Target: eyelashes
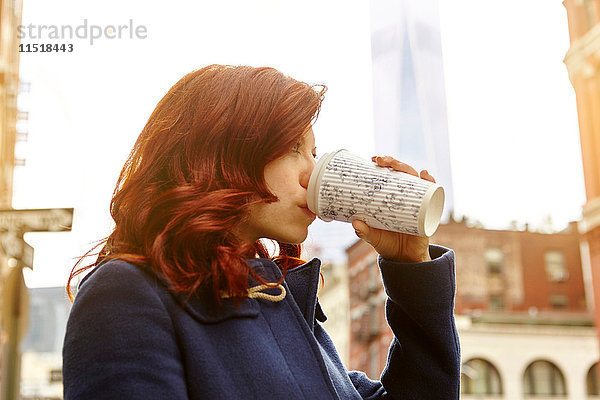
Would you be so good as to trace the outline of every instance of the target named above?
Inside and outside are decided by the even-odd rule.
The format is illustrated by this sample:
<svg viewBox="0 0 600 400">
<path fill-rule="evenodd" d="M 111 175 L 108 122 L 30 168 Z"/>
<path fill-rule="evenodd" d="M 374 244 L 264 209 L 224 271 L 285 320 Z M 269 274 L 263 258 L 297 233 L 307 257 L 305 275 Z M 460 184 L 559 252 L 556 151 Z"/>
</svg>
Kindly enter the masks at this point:
<svg viewBox="0 0 600 400">
<path fill-rule="evenodd" d="M 301 153 L 299 149 L 301 147 L 302 143 L 303 142 L 299 142 L 294 145 L 291 151 L 297 153 Z M 318 158 L 318 156 L 315 151 L 315 153 L 312 153 L 313 158 Z"/>
</svg>

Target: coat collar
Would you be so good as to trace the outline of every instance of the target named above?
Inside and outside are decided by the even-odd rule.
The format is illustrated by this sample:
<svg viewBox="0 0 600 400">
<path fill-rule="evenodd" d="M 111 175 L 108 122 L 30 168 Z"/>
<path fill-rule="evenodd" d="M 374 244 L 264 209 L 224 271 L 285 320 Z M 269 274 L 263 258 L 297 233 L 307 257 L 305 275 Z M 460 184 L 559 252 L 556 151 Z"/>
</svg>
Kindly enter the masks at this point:
<svg viewBox="0 0 600 400">
<path fill-rule="evenodd" d="M 327 319 L 318 301 L 317 296 L 320 274 L 321 261 L 317 258 L 313 258 L 312 260 L 287 272 L 285 280 L 293 297 L 309 326 L 314 330 L 314 322 L 316 318 L 319 322 L 323 322 Z"/>
<path fill-rule="evenodd" d="M 318 302 L 317 295 L 320 273 L 321 262 L 317 257 L 295 268 L 288 270 L 283 284 L 287 291 L 299 307 L 302 314 L 312 330 L 316 319 L 320 322 L 324 322 L 327 318 Z M 211 324 L 234 318 L 257 317 L 260 312 L 260 302 L 267 301 L 253 298 L 246 298 L 236 307 L 231 299 L 222 299 L 222 307 L 218 307 L 210 292 L 203 295 L 193 295 L 186 302 L 185 297 L 172 291 L 170 292 L 186 310 L 196 319 L 203 323 Z M 261 258 L 255 258 L 246 260 L 256 273 L 268 281 L 278 281 L 281 277 L 281 270 L 272 260 Z M 263 292 L 275 295 L 279 294 L 279 289 L 268 289 Z M 255 279 L 249 276 L 249 287 L 255 286 L 259 284 Z M 291 301 L 287 297 L 284 301 Z"/>
<path fill-rule="evenodd" d="M 268 301 L 251 298 L 246 298 L 236 307 L 231 299 L 222 299 L 222 307 L 218 307 L 211 293 L 195 294 L 188 299 L 183 295 L 172 290 L 170 283 L 146 266 L 135 265 L 146 273 L 150 278 L 161 283 L 168 291 L 194 318 L 203 323 L 211 324 L 234 318 L 258 317 L 260 310 L 260 302 Z M 317 295 L 320 273 L 321 262 L 317 257 L 295 268 L 288 270 L 283 284 L 288 293 L 284 301 L 294 300 L 308 324 L 313 330 L 315 319 L 323 323 L 327 318 L 318 302 Z M 263 258 L 255 258 L 246 260 L 254 271 L 268 282 L 275 282 L 279 280 L 282 274 L 280 269 L 273 261 Z M 81 281 L 80 286 L 86 280 L 104 264 L 115 260 L 108 260 L 100 263 Z M 266 289 L 263 292 L 275 295 L 279 294 L 279 289 Z M 259 284 L 254 278 L 249 277 L 249 288 Z"/>
</svg>

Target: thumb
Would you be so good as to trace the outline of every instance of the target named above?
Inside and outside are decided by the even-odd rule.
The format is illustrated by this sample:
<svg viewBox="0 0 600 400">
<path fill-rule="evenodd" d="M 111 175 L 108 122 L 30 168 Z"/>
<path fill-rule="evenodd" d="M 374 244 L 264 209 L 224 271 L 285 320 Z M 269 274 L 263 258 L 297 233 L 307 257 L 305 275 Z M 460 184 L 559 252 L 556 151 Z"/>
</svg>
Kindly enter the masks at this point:
<svg viewBox="0 0 600 400">
<path fill-rule="evenodd" d="M 366 240 L 369 235 L 370 228 L 367 224 L 360 220 L 354 220 L 353 222 L 352 220 L 352 225 L 355 230 L 356 235 L 360 238 Z"/>
</svg>

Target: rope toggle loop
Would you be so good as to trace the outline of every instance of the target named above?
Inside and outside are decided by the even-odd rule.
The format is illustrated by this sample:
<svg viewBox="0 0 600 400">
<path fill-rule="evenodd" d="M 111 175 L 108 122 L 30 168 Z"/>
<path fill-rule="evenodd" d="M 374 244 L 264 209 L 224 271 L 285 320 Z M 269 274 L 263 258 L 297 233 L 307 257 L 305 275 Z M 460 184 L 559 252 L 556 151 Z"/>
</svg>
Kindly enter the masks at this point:
<svg viewBox="0 0 600 400">
<path fill-rule="evenodd" d="M 248 289 L 248 298 L 258 298 L 269 301 L 274 302 L 278 302 L 283 300 L 286 296 L 286 291 L 282 284 L 271 284 L 263 284 L 252 287 Z M 281 294 L 276 295 L 272 295 L 261 291 L 274 288 L 279 289 Z M 222 293 L 220 297 L 229 299 L 230 295 L 226 293 Z"/>
</svg>

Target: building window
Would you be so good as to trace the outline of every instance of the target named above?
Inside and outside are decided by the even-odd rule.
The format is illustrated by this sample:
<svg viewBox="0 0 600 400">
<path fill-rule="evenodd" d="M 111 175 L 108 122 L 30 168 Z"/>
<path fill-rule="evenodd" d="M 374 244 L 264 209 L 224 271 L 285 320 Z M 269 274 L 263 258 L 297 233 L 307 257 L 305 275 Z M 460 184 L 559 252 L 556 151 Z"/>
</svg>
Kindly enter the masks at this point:
<svg viewBox="0 0 600 400">
<path fill-rule="evenodd" d="M 378 309 L 375 304 L 371 304 L 367 305 L 365 303 L 365 308 L 363 312 L 360 317 L 360 321 L 356 324 L 352 323 L 352 328 L 356 335 L 356 340 L 364 342 L 370 342 L 378 336 L 380 332 L 381 328 L 379 324 L 379 318 Z"/>
<path fill-rule="evenodd" d="M 600 396 L 598 373 L 598 363 L 595 363 L 589 370 L 587 374 L 586 382 L 587 390 L 587 395 L 592 396 Z"/>
<path fill-rule="evenodd" d="M 377 293 L 382 286 L 382 282 L 380 276 L 379 269 L 376 263 L 374 262 L 368 265 L 368 287 L 369 295 Z"/>
<path fill-rule="evenodd" d="M 377 306 L 375 304 L 371 304 L 370 307 L 370 336 L 373 337 L 377 336 L 379 334 L 380 330 L 379 315 Z"/>
<path fill-rule="evenodd" d="M 62 382 L 62 369 L 51 369 L 50 372 L 49 382 L 51 383 Z"/>
<path fill-rule="evenodd" d="M 539 360 L 532 363 L 526 368 L 523 380 L 524 394 L 527 396 L 566 396 L 566 389 L 564 377 L 561 371 L 551 362 L 543 360 Z"/>
<path fill-rule="evenodd" d="M 372 379 L 378 379 L 380 375 L 381 369 L 380 371 L 379 358 L 379 341 L 375 341 L 370 344 L 368 352 L 369 354 L 369 365 L 368 376 Z"/>
<path fill-rule="evenodd" d="M 350 289 L 350 297 L 353 299 L 357 299 L 359 295 L 360 287 L 358 279 L 353 279 L 351 280 Z"/>
<path fill-rule="evenodd" d="M 462 364 L 461 370 L 461 394 L 470 395 L 502 395 L 502 385 L 500 376 L 495 366 L 489 362 L 483 359 L 472 359 Z"/>
<path fill-rule="evenodd" d="M 566 266 L 565 259 L 563 253 L 558 251 L 549 251 L 545 253 L 545 263 L 546 271 L 548 279 L 552 282 L 562 282 L 567 280 L 569 276 Z"/>
<path fill-rule="evenodd" d="M 502 270 L 503 258 L 504 258 L 503 253 L 500 248 L 489 248 L 485 250 L 484 256 L 487 266 L 487 270 L 489 274 L 501 274 Z"/>
<path fill-rule="evenodd" d="M 504 304 L 504 296 L 502 295 L 490 295 L 489 301 L 489 305 L 488 306 L 490 310 L 495 311 L 499 311 L 504 310 L 505 305 Z"/>
<path fill-rule="evenodd" d="M 568 297 L 565 295 L 551 295 L 550 298 L 550 304 L 553 309 L 564 309 L 568 308 Z"/>
</svg>

